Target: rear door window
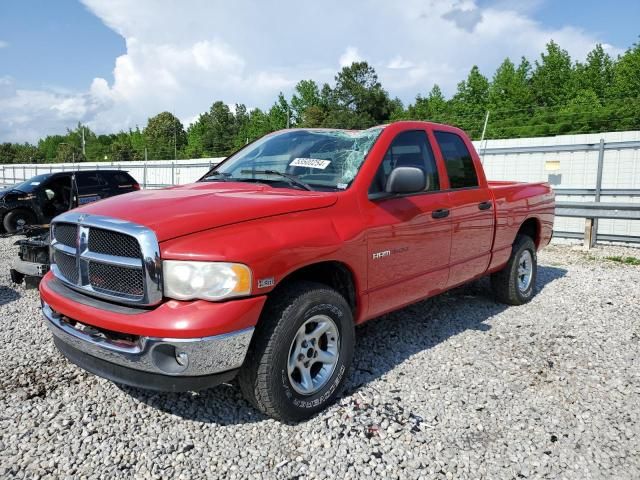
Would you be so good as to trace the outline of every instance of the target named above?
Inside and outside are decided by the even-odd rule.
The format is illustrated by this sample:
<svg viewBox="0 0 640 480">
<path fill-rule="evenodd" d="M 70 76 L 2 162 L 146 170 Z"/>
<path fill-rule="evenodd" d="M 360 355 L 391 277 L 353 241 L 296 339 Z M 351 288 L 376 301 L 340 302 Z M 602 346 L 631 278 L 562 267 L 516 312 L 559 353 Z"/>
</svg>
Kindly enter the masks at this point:
<svg viewBox="0 0 640 480">
<path fill-rule="evenodd" d="M 450 182 L 450 188 L 455 189 L 477 187 L 479 184 L 477 175 L 472 157 L 464 142 L 460 136 L 454 133 L 438 131 L 435 131 L 434 134 L 444 160 Z"/>
<path fill-rule="evenodd" d="M 108 171 L 104 172 L 100 172 L 100 176 L 101 174 L 112 188 L 120 188 L 133 187 L 135 181 L 127 172 L 119 171 Z"/>
<path fill-rule="evenodd" d="M 76 180 L 79 191 L 81 194 L 88 193 L 94 193 L 99 191 L 107 187 L 107 183 L 101 175 L 97 172 L 76 172 Z"/>
</svg>

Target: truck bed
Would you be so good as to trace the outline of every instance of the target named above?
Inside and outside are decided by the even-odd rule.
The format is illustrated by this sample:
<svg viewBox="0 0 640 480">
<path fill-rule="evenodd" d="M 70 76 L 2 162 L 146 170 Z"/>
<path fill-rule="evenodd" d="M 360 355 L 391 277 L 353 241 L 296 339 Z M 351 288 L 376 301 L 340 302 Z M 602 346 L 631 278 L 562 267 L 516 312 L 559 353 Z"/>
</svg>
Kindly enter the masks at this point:
<svg viewBox="0 0 640 480">
<path fill-rule="evenodd" d="M 507 259 L 510 253 L 513 240 L 520 226 L 529 218 L 536 218 L 540 232 L 538 248 L 545 245 L 550 241 L 552 234 L 555 206 L 554 194 L 549 184 L 545 182 L 488 181 L 488 186 L 494 197 L 496 226 L 493 249 L 493 265 Z"/>
</svg>

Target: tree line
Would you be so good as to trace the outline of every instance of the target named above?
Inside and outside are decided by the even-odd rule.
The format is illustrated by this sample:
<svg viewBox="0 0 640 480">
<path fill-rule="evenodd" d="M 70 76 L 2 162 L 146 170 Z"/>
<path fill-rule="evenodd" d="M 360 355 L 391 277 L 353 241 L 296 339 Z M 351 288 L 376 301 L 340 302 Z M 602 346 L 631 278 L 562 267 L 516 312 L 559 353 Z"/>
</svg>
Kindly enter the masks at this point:
<svg viewBox="0 0 640 480">
<path fill-rule="evenodd" d="M 374 69 L 366 62 L 356 62 L 338 71 L 333 85 L 320 85 L 313 80 L 302 80 L 295 87 L 293 95 L 288 99 L 281 93 L 269 109 L 248 109 L 243 103 L 232 107 L 221 101 L 216 101 L 187 128 L 170 112 L 163 112 L 148 119 L 146 126 L 110 134 L 97 134 L 82 124 L 62 135 L 48 135 L 34 144 L 0 143 L 0 163 L 37 163 L 97 161 L 122 162 L 147 159 L 152 160 L 215 157 L 225 156 L 269 132 L 288 127 L 318 127 L 360 129 L 397 120 L 426 120 L 455 125 L 465 130 L 474 139 L 480 138 L 487 118 L 486 138 L 508 138 L 640 129 L 640 43 L 635 44 L 623 54 L 614 59 L 598 44 L 587 56 L 584 62 L 574 61 L 566 50 L 551 40 L 539 58 L 532 63 L 523 57 L 517 64 L 506 58 L 490 78 L 483 75 L 477 66 L 472 67 L 466 79 L 460 82 L 455 93 L 447 99 L 437 84 L 425 95 L 419 93 L 413 102 L 406 106 L 397 98 L 391 98 L 380 82 Z"/>
</svg>

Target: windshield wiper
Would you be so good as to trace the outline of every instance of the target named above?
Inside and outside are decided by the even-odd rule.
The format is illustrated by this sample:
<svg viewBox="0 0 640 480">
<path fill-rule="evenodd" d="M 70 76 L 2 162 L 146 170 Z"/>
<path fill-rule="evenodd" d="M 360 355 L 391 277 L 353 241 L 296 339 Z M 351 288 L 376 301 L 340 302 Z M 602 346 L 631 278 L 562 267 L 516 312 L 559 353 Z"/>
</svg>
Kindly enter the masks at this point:
<svg viewBox="0 0 640 480">
<path fill-rule="evenodd" d="M 281 172 L 274 170 L 241 170 L 240 174 L 241 173 L 246 174 L 260 174 L 275 175 L 280 176 L 287 180 L 290 185 L 298 186 L 306 190 L 311 191 L 315 190 L 308 184 L 300 180 L 294 175 L 289 174 Z"/>
<path fill-rule="evenodd" d="M 230 173 L 217 171 L 213 171 L 208 174 L 203 180 L 206 181 L 216 180 L 217 181 L 227 181 L 227 177 L 230 177 L 231 175 Z M 226 178 L 211 178 L 213 177 L 224 177 Z"/>
</svg>

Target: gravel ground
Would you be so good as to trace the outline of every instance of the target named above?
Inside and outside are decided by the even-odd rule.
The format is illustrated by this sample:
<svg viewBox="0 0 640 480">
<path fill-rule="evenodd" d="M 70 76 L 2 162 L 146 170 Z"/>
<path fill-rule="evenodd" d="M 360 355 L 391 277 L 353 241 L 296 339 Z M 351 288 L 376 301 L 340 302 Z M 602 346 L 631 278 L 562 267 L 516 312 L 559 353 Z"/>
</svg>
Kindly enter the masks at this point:
<svg viewBox="0 0 640 480">
<path fill-rule="evenodd" d="M 0 239 L 0 454 L 0 478 L 122 478 L 350 478 L 365 477 L 404 478 L 568 478 L 640 478 L 640 268 L 607 260 L 605 256 L 640 256 L 640 250 L 604 246 L 586 254 L 578 247 L 553 245 L 541 253 L 537 297 L 527 306 L 507 308 L 492 301 L 486 279 L 389 315 L 359 328 L 355 365 L 346 390 L 335 405 L 308 422 L 293 426 L 280 424 L 252 410 L 232 384 L 196 394 L 156 394 L 119 386 L 83 372 L 57 354 L 39 313 L 37 292 L 10 285 L 7 266 L 15 251 L 9 239 Z"/>
</svg>

